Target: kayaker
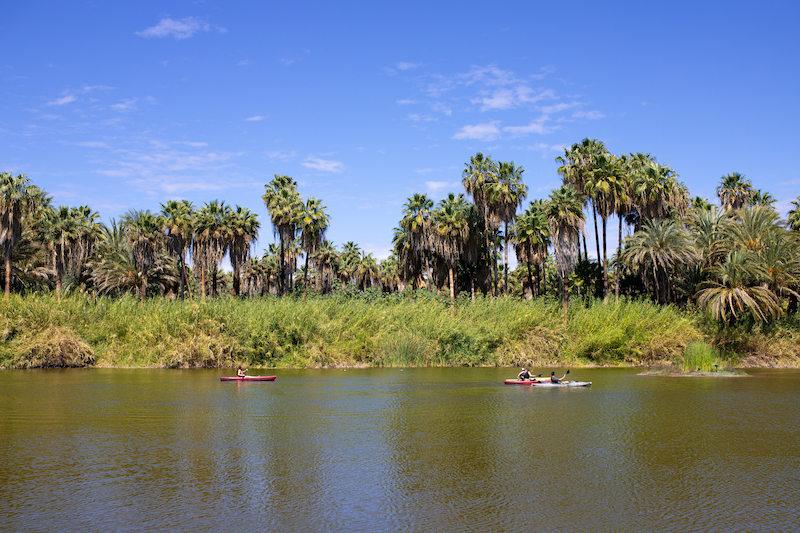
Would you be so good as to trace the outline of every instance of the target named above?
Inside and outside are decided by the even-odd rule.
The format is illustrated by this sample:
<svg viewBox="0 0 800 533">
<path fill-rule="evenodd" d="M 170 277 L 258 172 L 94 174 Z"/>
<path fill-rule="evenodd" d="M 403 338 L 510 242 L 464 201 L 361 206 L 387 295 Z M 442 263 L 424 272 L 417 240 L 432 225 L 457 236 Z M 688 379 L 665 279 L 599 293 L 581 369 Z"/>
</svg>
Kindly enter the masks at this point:
<svg viewBox="0 0 800 533">
<path fill-rule="evenodd" d="M 568 370 L 561 378 L 556 378 L 555 376 L 555 372 L 553 371 L 550 378 L 551 383 L 559 383 L 563 381 L 566 377 L 569 372 Z"/>
<path fill-rule="evenodd" d="M 525 368 L 523 367 L 521 372 L 518 375 L 518 379 L 524 381 L 530 380 L 532 376 L 529 371 Z"/>
<path fill-rule="evenodd" d="M 239 365 L 237 371 L 237 377 L 244 378 L 242 377 L 246 377 L 247 370 L 242 369 L 241 365 Z"/>
</svg>

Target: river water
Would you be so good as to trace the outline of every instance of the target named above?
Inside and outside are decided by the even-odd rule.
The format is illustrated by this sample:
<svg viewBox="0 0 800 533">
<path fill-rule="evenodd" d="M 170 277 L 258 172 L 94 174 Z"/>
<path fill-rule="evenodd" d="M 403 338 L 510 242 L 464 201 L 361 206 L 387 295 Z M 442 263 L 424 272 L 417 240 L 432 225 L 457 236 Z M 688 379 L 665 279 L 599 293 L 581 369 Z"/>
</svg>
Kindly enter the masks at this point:
<svg viewBox="0 0 800 533">
<path fill-rule="evenodd" d="M 588 388 L 550 389 L 502 385 L 517 369 L 430 369 L 279 370 L 276 382 L 247 383 L 219 382 L 220 370 L 104 370 L 0 371 L 0 531 L 132 531 L 415 532 L 620 531 L 792 531 L 800 528 L 800 370 L 757 370 L 749 378 L 678 378 L 637 376 L 634 369 L 574 369 L 569 376 L 594 383 Z"/>
</svg>

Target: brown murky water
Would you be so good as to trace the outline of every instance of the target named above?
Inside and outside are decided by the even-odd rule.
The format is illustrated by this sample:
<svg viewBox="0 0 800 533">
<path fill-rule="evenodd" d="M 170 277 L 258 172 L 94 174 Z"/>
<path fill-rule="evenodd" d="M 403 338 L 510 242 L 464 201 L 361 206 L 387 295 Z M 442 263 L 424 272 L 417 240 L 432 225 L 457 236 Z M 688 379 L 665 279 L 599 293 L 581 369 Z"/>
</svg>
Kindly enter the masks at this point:
<svg viewBox="0 0 800 533">
<path fill-rule="evenodd" d="M 573 370 L 570 377 L 595 382 L 586 389 L 536 389 L 501 384 L 515 369 L 455 369 L 280 370 L 274 383 L 220 383 L 220 371 L 121 370 L 0 371 L 0 531 L 333 531 L 368 532 L 665 531 L 791 531 L 800 528 L 800 371 L 756 371 L 751 378 L 642 378 L 630 369 Z"/>
</svg>

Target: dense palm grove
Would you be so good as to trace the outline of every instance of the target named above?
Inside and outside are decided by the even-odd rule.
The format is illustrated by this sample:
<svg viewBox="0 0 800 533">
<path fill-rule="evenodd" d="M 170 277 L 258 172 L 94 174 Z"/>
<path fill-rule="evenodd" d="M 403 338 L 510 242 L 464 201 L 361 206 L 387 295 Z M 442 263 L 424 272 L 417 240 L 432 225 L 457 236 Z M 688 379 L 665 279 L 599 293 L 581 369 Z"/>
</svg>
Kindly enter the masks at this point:
<svg viewBox="0 0 800 533">
<path fill-rule="evenodd" d="M 699 308 L 726 327 L 739 321 L 768 322 L 797 310 L 800 278 L 800 196 L 785 222 L 772 206 L 775 200 L 736 172 L 723 176 L 717 189 L 719 207 L 691 194 L 669 166 L 660 164 L 649 154 L 611 155 L 601 141 L 584 138 L 557 158 L 563 185 L 519 212 L 528 196 L 522 167 L 477 153 L 462 172 L 463 193 L 450 195 L 436 204 L 423 193 L 408 198 L 393 239 L 393 255 L 381 262 L 349 241 L 339 249 L 324 237 L 331 220 L 319 198 L 302 199 L 292 178 L 276 174 L 261 196 L 279 244 L 270 246 L 262 258 L 250 256 L 261 226 L 256 213 L 215 200 L 198 207 L 186 201 L 168 201 L 159 212 L 132 210 L 106 226 L 89 207 L 52 206 L 51 198 L 23 175 L 2 174 L 0 181 L 0 237 L 4 260 L 3 277 L 5 292 L 55 291 L 59 296 L 72 290 L 113 296 L 131 292 L 139 297 L 205 298 L 228 294 L 249 298 L 296 293 L 354 290 L 391 293 L 420 289 L 469 297 L 509 295 L 527 299 L 558 296 L 566 310 L 570 296 L 609 298 L 644 295 L 659 303 Z M 610 217 L 618 220 L 617 248 L 609 253 L 607 227 Z M 597 260 L 590 259 L 586 233 L 593 235 Z M 512 249 L 519 265 L 513 272 L 508 269 Z M 219 270 L 226 255 L 233 272 Z"/>
</svg>

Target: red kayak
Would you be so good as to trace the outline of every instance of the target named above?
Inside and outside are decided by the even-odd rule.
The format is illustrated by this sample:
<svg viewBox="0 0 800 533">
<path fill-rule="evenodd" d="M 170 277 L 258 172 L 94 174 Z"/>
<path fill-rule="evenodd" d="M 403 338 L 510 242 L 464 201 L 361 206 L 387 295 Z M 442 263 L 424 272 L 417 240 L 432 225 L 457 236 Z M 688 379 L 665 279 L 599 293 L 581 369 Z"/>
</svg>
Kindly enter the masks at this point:
<svg viewBox="0 0 800 533">
<path fill-rule="evenodd" d="M 503 382 L 508 385 L 532 385 L 537 383 L 541 383 L 546 381 L 549 382 L 549 378 L 534 378 L 530 380 L 511 379 L 507 379 Z"/>
<path fill-rule="evenodd" d="M 277 376 L 246 376 L 242 377 L 234 376 L 224 376 L 219 378 L 222 381 L 274 381 Z"/>
</svg>

